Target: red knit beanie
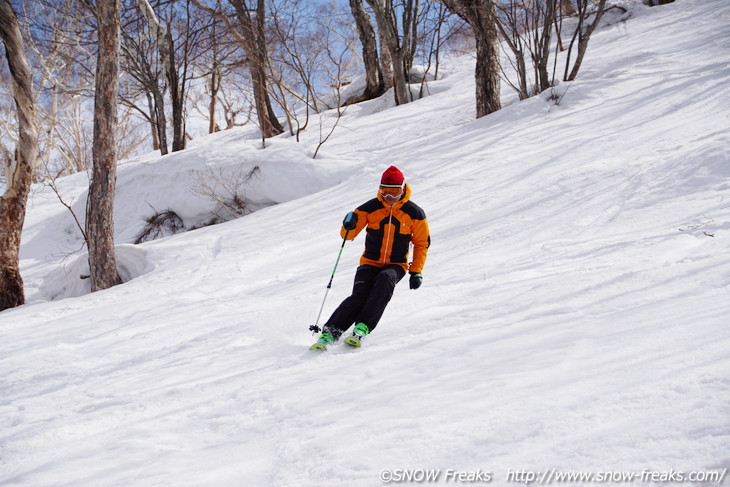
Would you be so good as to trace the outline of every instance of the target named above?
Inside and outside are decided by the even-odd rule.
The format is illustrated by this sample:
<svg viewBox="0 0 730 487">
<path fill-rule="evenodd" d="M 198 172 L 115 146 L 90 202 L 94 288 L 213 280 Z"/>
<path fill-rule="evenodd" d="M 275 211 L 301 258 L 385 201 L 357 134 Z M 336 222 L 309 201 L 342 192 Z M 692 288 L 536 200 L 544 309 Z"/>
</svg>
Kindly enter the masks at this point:
<svg viewBox="0 0 730 487">
<path fill-rule="evenodd" d="M 402 173 L 398 168 L 394 166 L 390 166 L 383 174 L 381 178 L 381 186 L 388 187 L 403 187 L 404 177 Z"/>
</svg>

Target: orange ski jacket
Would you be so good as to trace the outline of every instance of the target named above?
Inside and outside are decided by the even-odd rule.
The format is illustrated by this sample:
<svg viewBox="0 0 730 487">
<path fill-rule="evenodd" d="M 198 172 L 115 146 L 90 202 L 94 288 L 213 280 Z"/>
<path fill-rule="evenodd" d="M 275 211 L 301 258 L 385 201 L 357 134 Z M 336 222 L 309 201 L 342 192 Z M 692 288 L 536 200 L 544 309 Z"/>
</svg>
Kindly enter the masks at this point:
<svg viewBox="0 0 730 487">
<path fill-rule="evenodd" d="M 384 201 L 379 190 L 375 199 L 370 200 L 354 210 L 358 217 L 356 228 L 348 232 L 342 227 L 340 236 L 352 240 L 366 227 L 365 250 L 360 260 L 360 265 L 370 265 L 381 267 L 393 264 L 400 265 L 406 272 L 421 273 L 425 264 L 428 249 L 430 245 L 430 234 L 425 212 L 417 205 L 410 200 L 411 189 L 406 183 L 403 197 L 392 207 Z M 408 260 L 410 243 L 413 243 L 413 258 L 409 267 Z"/>
</svg>

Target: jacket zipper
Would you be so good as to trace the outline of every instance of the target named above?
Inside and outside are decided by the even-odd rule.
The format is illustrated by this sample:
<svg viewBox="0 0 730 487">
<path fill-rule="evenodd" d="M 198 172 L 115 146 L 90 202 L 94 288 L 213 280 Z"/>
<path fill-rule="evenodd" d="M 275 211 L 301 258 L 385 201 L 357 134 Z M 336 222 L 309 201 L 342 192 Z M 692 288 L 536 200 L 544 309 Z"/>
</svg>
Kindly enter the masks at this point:
<svg viewBox="0 0 730 487">
<path fill-rule="evenodd" d="M 385 247 L 383 251 L 383 259 L 382 264 L 385 265 L 386 261 L 390 238 L 391 229 L 389 228 L 389 229 L 386 236 L 386 243 Z M 392 222 L 393 206 L 391 206 L 390 211 L 389 219 L 388 223 L 389 227 L 393 227 L 392 226 Z"/>
</svg>

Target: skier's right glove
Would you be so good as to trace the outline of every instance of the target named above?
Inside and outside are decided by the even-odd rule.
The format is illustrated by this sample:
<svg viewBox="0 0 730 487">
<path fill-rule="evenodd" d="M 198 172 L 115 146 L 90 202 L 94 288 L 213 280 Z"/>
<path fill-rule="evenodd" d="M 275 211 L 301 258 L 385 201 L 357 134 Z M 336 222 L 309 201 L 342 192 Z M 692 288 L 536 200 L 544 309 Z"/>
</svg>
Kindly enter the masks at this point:
<svg viewBox="0 0 730 487">
<path fill-rule="evenodd" d="M 349 231 L 355 229 L 357 225 L 358 219 L 357 214 L 353 212 L 349 212 L 344 219 L 342 225 L 344 229 Z"/>
<path fill-rule="evenodd" d="M 419 288 L 421 286 L 423 278 L 421 273 L 411 273 L 410 276 L 410 289 L 414 290 Z"/>
</svg>

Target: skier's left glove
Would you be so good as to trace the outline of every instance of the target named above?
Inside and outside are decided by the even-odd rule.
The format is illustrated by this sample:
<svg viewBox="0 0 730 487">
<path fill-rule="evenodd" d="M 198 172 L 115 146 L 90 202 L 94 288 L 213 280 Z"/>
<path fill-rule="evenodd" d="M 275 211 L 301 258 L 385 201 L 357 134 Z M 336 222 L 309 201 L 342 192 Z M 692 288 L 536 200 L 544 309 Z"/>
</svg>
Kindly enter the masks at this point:
<svg viewBox="0 0 730 487">
<path fill-rule="evenodd" d="M 410 273 L 410 289 L 414 290 L 418 289 L 421 286 L 423 278 L 421 273 Z"/>
<path fill-rule="evenodd" d="M 358 218 L 357 214 L 353 212 L 349 212 L 346 216 L 343 221 L 343 227 L 346 230 L 350 231 L 355 229 L 357 225 L 358 219 Z"/>
</svg>

